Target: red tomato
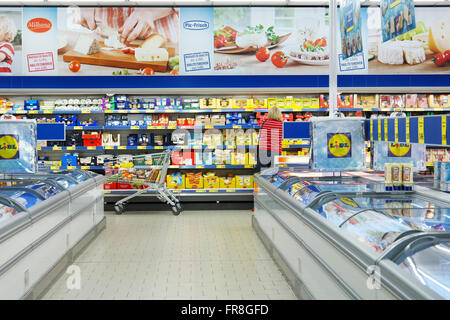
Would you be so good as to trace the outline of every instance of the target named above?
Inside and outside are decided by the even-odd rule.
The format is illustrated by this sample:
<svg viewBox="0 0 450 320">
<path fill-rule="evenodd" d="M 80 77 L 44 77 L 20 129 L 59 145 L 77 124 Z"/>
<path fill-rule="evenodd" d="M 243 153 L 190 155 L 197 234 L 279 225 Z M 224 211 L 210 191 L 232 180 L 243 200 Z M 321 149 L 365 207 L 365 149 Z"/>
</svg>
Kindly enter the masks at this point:
<svg viewBox="0 0 450 320">
<path fill-rule="evenodd" d="M 179 71 L 175 69 L 172 69 L 170 72 L 171 75 L 179 75 Z"/>
<path fill-rule="evenodd" d="M 433 62 L 434 62 L 436 66 L 443 66 L 446 62 L 446 60 L 443 54 L 438 54 L 433 58 Z"/>
<path fill-rule="evenodd" d="M 141 75 L 154 75 L 155 73 L 153 69 L 148 67 L 144 69 L 143 70 L 141 73 Z"/>
<path fill-rule="evenodd" d="M 77 61 L 71 61 L 69 65 L 69 70 L 73 72 L 78 72 L 80 70 L 81 64 Z"/>
<path fill-rule="evenodd" d="M 319 38 L 321 39 L 317 39 L 314 43 L 314 46 L 320 45 L 321 47 L 325 47 L 327 46 L 327 42 L 325 38 Z"/>
<path fill-rule="evenodd" d="M 256 57 L 259 61 L 264 62 L 269 59 L 270 55 L 270 54 L 269 50 L 265 47 L 261 47 L 257 50 L 256 55 Z"/>
<path fill-rule="evenodd" d="M 288 58 L 282 51 L 276 51 L 272 56 L 271 60 L 273 64 L 274 65 L 279 68 L 283 68 L 282 67 L 287 64 Z"/>
<path fill-rule="evenodd" d="M 312 45 L 313 47 L 314 45 L 314 43 L 310 40 L 308 40 L 304 42 L 303 47 L 306 48 L 307 48 L 306 44 L 308 43 Z"/>
<path fill-rule="evenodd" d="M 221 39 L 223 38 L 216 38 L 214 41 L 214 47 L 217 48 L 217 49 L 225 46 L 225 41 Z"/>
<path fill-rule="evenodd" d="M 450 50 L 446 50 L 443 54 L 446 61 L 446 62 L 450 62 Z"/>
</svg>

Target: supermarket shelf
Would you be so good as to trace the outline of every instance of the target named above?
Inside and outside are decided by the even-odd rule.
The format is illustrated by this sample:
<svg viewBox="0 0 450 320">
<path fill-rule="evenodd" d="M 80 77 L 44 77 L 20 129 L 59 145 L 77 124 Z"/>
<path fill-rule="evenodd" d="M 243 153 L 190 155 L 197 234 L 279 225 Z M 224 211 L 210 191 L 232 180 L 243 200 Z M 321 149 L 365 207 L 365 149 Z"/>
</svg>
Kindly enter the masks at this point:
<svg viewBox="0 0 450 320">
<path fill-rule="evenodd" d="M 51 147 L 38 147 L 38 151 L 73 151 L 96 150 L 149 150 L 182 149 L 204 150 L 221 149 L 229 149 L 233 150 L 240 149 L 253 149 L 258 146 L 252 145 L 240 145 L 234 147 L 222 146 L 218 146 L 214 148 L 210 148 L 207 146 L 75 146 L 69 146 L 57 147 L 59 146 Z M 296 146 L 298 149 L 304 146 Z"/>
<path fill-rule="evenodd" d="M 185 129 L 257 129 L 260 127 L 256 125 L 225 125 L 221 126 L 66 126 L 66 130 L 164 130 Z"/>
<path fill-rule="evenodd" d="M 252 194 L 254 189 L 252 188 L 247 189 L 243 188 L 235 188 L 231 189 L 170 189 L 173 193 L 178 195 L 187 194 L 213 194 L 235 193 L 233 194 L 239 193 L 249 195 L 247 194 Z M 126 195 L 135 193 L 140 190 L 132 189 L 119 189 L 115 190 L 104 190 L 104 194 L 113 195 Z M 157 193 L 153 190 L 148 190 L 145 194 L 154 194 Z"/>
<path fill-rule="evenodd" d="M 169 168 L 172 169 L 250 169 L 255 167 L 255 165 L 170 165 Z M 110 167 L 106 166 L 50 166 L 48 167 L 39 167 L 40 170 L 70 170 L 74 169 L 91 170 L 103 170 Z M 147 166 L 143 165 L 141 166 L 137 165 L 137 166 L 132 167 L 138 169 L 148 169 L 159 168 L 162 166 Z"/>
</svg>

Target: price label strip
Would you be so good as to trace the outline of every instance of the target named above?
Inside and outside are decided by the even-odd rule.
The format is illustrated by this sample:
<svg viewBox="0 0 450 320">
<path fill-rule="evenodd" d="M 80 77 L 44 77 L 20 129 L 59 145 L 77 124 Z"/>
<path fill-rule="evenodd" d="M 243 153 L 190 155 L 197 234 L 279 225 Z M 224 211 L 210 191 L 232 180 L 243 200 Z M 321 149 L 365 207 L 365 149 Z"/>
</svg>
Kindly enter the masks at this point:
<svg viewBox="0 0 450 320">
<path fill-rule="evenodd" d="M 419 117 L 418 120 L 418 142 L 422 144 L 424 143 L 424 119 L 423 117 Z"/>
<path fill-rule="evenodd" d="M 405 139 L 406 143 L 410 143 L 410 119 L 408 116 L 406 119 L 406 137 Z"/>
<path fill-rule="evenodd" d="M 374 120 L 371 120 L 370 123 L 370 131 L 371 135 L 370 138 L 372 142 L 374 140 L 373 135 L 373 124 Z"/>
<path fill-rule="evenodd" d="M 442 116 L 442 126 L 441 124 L 442 130 L 442 145 L 447 145 L 447 116 Z"/>
<path fill-rule="evenodd" d="M 399 141 L 398 128 L 398 118 L 395 118 L 395 123 L 394 121 L 395 129 L 395 142 L 398 142 Z"/>
<path fill-rule="evenodd" d="M 384 119 L 384 140 L 387 141 L 388 141 L 388 119 Z"/>
<path fill-rule="evenodd" d="M 379 119 L 377 120 L 378 130 L 378 139 L 376 140 L 381 141 L 381 119 Z"/>
</svg>

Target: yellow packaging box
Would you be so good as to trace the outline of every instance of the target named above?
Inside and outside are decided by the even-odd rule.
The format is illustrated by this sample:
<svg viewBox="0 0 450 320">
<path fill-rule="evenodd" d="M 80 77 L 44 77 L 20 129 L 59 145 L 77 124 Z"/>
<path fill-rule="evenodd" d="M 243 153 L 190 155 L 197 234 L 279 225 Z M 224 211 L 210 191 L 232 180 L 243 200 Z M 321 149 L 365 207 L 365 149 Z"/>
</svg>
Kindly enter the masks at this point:
<svg viewBox="0 0 450 320">
<path fill-rule="evenodd" d="M 232 165 L 245 165 L 246 163 L 246 153 L 242 152 L 233 152 L 232 155 Z"/>
<path fill-rule="evenodd" d="M 241 175 L 235 177 L 235 182 L 236 188 L 253 188 L 253 176 L 249 175 Z"/>
<path fill-rule="evenodd" d="M 180 178 L 180 176 L 176 176 L 174 177 L 171 175 L 167 175 L 167 187 L 170 189 L 185 189 L 185 176 L 183 173 Z"/>
<path fill-rule="evenodd" d="M 197 174 L 191 173 L 187 173 L 186 176 L 185 181 L 186 189 L 203 189 L 204 185 L 204 182 L 203 177 L 201 173 L 195 173 Z"/>
<path fill-rule="evenodd" d="M 223 189 L 228 189 L 235 188 L 235 177 L 220 177 L 220 188 Z"/>
<path fill-rule="evenodd" d="M 220 184 L 219 177 L 213 174 L 208 174 L 203 177 L 204 188 L 207 189 L 215 189 L 220 188 Z"/>
<path fill-rule="evenodd" d="M 257 163 L 256 157 L 256 153 L 252 152 L 247 152 L 245 155 L 245 165 L 256 165 Z"/>
<path fill-rule="evenodd" d="M 319 98 L 311 98 L 310 101 L 310 107 L 313 108 L 318 108 L 320 107 Z"/>
</svg>

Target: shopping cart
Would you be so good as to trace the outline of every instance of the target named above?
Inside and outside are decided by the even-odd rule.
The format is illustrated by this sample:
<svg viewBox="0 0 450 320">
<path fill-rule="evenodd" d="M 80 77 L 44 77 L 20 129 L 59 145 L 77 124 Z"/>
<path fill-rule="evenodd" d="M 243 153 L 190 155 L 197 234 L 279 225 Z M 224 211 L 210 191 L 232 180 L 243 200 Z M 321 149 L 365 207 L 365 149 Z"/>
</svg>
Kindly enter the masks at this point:
<svg viewBox="0 0 450 320">
<path fill-rule="evenodd" d="M 138 191 L 118 201 L 114 205 L 115 214 L 122 214 L 128 201 L 138 196 L 151 191 L 155 192 L 159 200 L 169 205 L 174 215 L 179 215 L 182 211 L 182 207 L 179 200 L 167 187 L 165 181 L 171 157 L 171 151 L 170 149 L 160 153 L 154 153 L 147 155 L 136 155 L 132 156 L 133 160 L 150 156 L 153 160 L 152 165 L 136 166 L 127 168 L 122 166 L 120 169 L 106 169 L 107 183 L 113 182 L 114 183 L 131 185 Z M 107 168 L 113 166 L 121 160 L 118 158 L 111 158 L 105 164 Z M 142 170 L 140 174 L 138 170 Z M 147 169 L 151 169 L 149 172 Z"/>
</svg>

